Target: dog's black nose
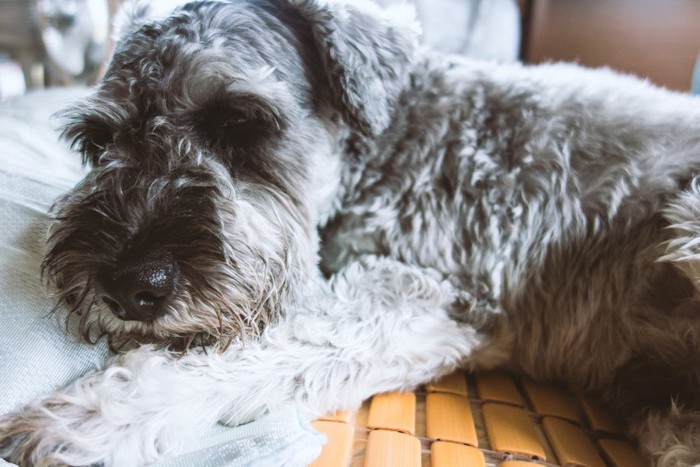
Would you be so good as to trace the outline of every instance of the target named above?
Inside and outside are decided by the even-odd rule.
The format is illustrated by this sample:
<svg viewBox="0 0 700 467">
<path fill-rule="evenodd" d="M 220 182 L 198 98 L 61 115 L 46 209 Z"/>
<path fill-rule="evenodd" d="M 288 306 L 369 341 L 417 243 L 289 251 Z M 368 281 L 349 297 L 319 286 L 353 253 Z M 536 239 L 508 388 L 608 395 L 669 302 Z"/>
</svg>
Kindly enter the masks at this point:
<svg viewBox="0 0 700 467">
<path fill-rule="evenodd" d="M 99 273 L 95 286 L 97 297 L 103 301 L 117 317 L 123 320 L 152 321 L 165 313 L 169 300 L 173 294 L 178 273 L 178 267 L 176 262 L 169 258 L 163 258 L 140 260 L 128 262 L 113 269 L 104 269 Z"/>
</svg>

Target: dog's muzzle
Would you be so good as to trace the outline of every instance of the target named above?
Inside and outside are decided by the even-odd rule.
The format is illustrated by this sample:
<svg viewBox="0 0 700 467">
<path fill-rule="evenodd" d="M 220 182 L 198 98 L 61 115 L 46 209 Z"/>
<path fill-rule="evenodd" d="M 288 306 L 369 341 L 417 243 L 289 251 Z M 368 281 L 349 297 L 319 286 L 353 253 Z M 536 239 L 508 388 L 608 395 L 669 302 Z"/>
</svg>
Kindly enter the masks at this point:
<svg viewBox="0 0 700 467">
<path fill-rule="evenodd" d="M 165 313 L 174 291 L 179 271 L 177 263 L 168 256 L 156 258 L 137 259 L 125 262 L 113 268 L 103 268 L 98 276 L 95 286 L 96 296 L 105 303 L 118 318 L 127 321 L 152 321 Z"/>
</svg>

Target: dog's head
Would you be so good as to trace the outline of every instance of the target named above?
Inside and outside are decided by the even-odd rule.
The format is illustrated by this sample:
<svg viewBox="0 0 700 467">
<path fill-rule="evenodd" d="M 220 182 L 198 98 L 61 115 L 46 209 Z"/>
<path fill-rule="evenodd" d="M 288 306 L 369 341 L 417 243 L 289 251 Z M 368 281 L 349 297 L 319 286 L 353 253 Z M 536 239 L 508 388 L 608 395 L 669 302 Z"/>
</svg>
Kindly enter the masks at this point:
<svg viewBox="0 0 700 467">
<path fill-rule="evenodd" d="M 232 340 L 255 332 L 303 298 L 305 284 L 314 278 L 317 259 L 316 222 L 329 210 L 338 180 L 338 158 L 334 135 L 342 125 L 366 134 L 379 134 L 389 125 L 394 105 L 407 80 L 416 35 L 411 22 L 401 24 L 371 4 L 328 3 L 317 0 L 241 0 L 194 2 L 164 13 L 147 1 L 131 3 L 122 14 L 121 36 L 106 76 L 90 98 L 66 111 L 66 134 L 93 170 L 76 188 L 58 201 L 44 271 L 58 298 L 78 318 L 82 336 L 89 341 L 106 334 L 115 348 L 131 340 L 186 348 L 193 343 L 224 347 Z"/>
</svg>

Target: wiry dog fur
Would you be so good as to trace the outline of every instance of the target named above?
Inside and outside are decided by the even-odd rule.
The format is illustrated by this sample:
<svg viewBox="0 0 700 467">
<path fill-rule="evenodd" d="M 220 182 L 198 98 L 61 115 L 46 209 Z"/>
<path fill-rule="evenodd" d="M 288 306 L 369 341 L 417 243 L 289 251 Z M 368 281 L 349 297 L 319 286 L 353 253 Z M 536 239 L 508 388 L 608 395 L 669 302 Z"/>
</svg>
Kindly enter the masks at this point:
<svg viewBox="0 0 700 467">
<path fill-rule="evenodd" d="M 600 394 L 610 402 L 656 465 L 677 466 L 700 463 L 700 177 L 700 102 L 606 70 L 589 71 L 570 65 L 495 65 L 442 56 L 415 47 L 416 29 L 404 10 L 384 12 L 369 3 L 310 0 L 244 0 L 194 3 L 158 17 L 155 9 L 136 3 L 105 79 L 89 100 L 68 111 L 67 133 L 94 169 L 76 189 L 59 201 L 44 270 L 59 299 L 78 318 L 86 339 L 106 334 L 114 344 L 149 343 L 112 358 L 106 368 L 0 421 L 5 454 L 25 465 L 135 465 L 173 454 L 201 429 L 219 420 L 236 424 L 290 402 L 314 415 L 337 408 L 352 408 L 375 392 L 412 388 L 460 367 L 475 368 L 506 367 L 542 380 L 556 380 Z M 149 321 L 122 321 L 94 292 L 101 273 L 144 258 L 170 264 L 174 286 L 166 312 Z"/>
</svg>

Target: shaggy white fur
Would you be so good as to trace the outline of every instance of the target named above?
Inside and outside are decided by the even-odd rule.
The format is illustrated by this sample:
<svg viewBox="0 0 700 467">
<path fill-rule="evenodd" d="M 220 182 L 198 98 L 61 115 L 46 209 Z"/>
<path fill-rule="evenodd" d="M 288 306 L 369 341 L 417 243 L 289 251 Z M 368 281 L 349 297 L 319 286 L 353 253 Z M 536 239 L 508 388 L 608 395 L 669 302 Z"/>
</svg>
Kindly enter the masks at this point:
<svg viewBox="0 0 700 467">
<path fill-rule="evenodd" d="M 388 259 L 373 258 L 351 266 L 335 277 L 329 288 L 319 288 L 317 297 L 308 297 L 309 308 L 296 310 L 262 335 L 260 340 L 233 345 L 222 355 L 196 349 L 183 356 L 149 346 L 143 346 L 112 359 L 105 368 L 42 400 L 24 412 L 33 429 L 20 443 L 32 446 L 33 453 L 27 459 L 35 465 L 91 465 L 97 463 L 119 466 L 141 465 L 175 454 L 200 432 L 218 421 L 233 424 L 249 421 L 269 410 L 292 404 L 314 417 L 334 409 L 355 409 L 365 399 L 377 392 L 415 388 L 419 384 L 452 371 L 466 362 L 466 357 L 473 356 L 480 343 L 473 329 L 449 319 L 446 306 L 454 301 L 456 292 L 450 285 L 431 274 Z M 7 420 L 0 423 L 0 432 L 7 429 Z"/>
</svg>

